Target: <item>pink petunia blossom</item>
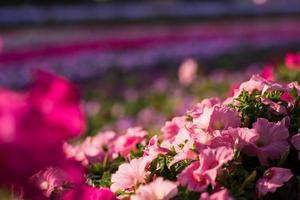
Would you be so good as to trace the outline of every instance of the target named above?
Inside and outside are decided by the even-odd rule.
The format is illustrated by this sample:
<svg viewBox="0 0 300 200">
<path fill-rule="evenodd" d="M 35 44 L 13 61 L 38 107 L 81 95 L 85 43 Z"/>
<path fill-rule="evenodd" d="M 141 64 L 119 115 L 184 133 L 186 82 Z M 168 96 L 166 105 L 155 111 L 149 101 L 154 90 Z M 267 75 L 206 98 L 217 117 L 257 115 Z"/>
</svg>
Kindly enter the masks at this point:
<svg viewBox="0 0 300 200">
<path fill-rule="evenodd" d="M 291 69 L 300 70 L 300 52 L 296 53 L 288 53 L 285 58 L 285 64 L 287 67 L 287 68 Z"/>
<path fill-rule="evenodd" d="M 268 165 L 268 159 L 278 159 L 282 155 L 289 150 L 289 145 L 287 141 L 288 136 L 289 138 L 289 133 L 285 123 L 286 123 L 284 119 L 283 120 L 276 123 L 272 122 L 270 122 L 267 120 L 263 118 L 258 118 L 256 122 L 253 125 L 253 129 L 256 130 L 259 136 L 257 139 L 252 153 L 253 153 L 258 156 L 259 160 L 262 165 Z"/>
<path fill-rule="evenodd" d="M 171 142 L 172 142 L 180 129 L 181 128 L 184 126 L 185 118 L 186 117 L 174 117 L 171 121 L 167 121 L 163 127 L 161 129 L 162 134 L 163 132 L 164 139 L 169 140 Z"/>
<path fill-rule="evenodd" d="M 260 76 L 261 74 L 261 77 L 267 80 L 273 81 L 275 80 L 274 71 L 274 66 L 272 65 L 269 65 L 265 66 L 262 70 Z"/>
<path fill-rule="evenodd" d="M 230 127 L 239 127 L 241 122 L 241 120 L 238 112 L 234 109 L 230 108 L 226 106 L 214 106 L 210 108 L 209 107 L 205 107 L 202 114 L 199 117 L 194 119 L 193 122 L 197 127 L 210 132 L 216 130 L 226 129 Z"/>
<path fill-rule="evenodd" d="M 179 81 L 183 86 L 187 86 L 189 85 L 196 79 L 197 73 L 198 64 L 197 63 L 194 59 L 186 59 L 180 66 L 178 72 Z"/>
<path fill-rule="evenodd" d="M 129 162 L 131 163 L 125 163 L 119 166 L 119 169 L 113 174 L 111 179 L 112 183 L 111 187 L 110 187 L 113 192 L 115 192 L 119 190 L 132 190 L 139 184 L 144 182 L 147 177 L 146 167 L 149 162 L 148 160 L 142 157 L 143 158 L 134 159 Z"/>
<path fill-rule="evenodd" d="M 51 193 L 56 190 L 63 190 L 63 187 L 67 180 L 67 175 L 61 170 L 57 168 L 50 167 L 46 169 L 38 172 L 38 173 L 31 177 L 31 181 L 35 183 L 39 189 L 40 188 L 42 190 L 46 197 L 50 197 Z"/>
<path fill-rule="evenodd" d="M 271 169 L 266 170 L 262 178 L 259 179 L 256 186 L 258 191 L 258 196 L 261 197 L 265 195 L 270 192 L 273 193 L 278 189 L 278 188 L 283 186 L 285 182 L 289 181 L 292 177 L 293 175 L 290 169 L 275 167 L 269 168 Z"/>
<path fill-rule="evenodd" d="M 196 104 L 191 110 L 187 111 L 187 115 L 191 116 L 193 118 L 197 118 L 201 116 L 203 114 L 204 108 L 211 108 L 216 105 L 221 105 L 221 100 L 219 98 L 215 97 L 210 97 L 212 98 L 207 98 L 202 100 L 201 102 Z"/>
<path fill-rule="evenodd" d="M 201 151 L 199 155 L 199 161 L 195 161 L 178 175 L 178 180 L 181 185 L 185 186 L 192 191 L 196 191 L 200 192 L 206 189 L 209 184 L 215 185 L 215 180 L 219 170 L 223 164 L 229 161 L 233 158 L 233 150 L 229 148 L 225 147 L 218 147 L 220 148 L 212 149 L 208 148 Z"/>
<path fill-rule="evenodd" d="M 299 151 L 300 151 L 300 137 L 300 133 L 299 133 L 295 135 L 291 138 L 291 142 L 295 148 Z M 298 158 L 300 161 L 300 152 L 298 154 Z"/>
<path fill-rule="evenodd" d="M 177 185 L 176 183 L 168 180 L 163 180 L 163 178 L 161 177 L 159 177 L 150 183 L 149 184 L 140 186 L 136 192 L 136 194 L 131 197 L 131 200 L 168 200 L 176 196 L 178 192 Z"/>
<path fill-rule="evenodd" d="M 157 135 L 155 135 L 149 140 L 148 144 L 145 148 L 144 151 L 144 155 L 142 156 L 149 157 L 150 160 L 154 160 L 158 155 L 164 155 L 168 153 L 169 151 L 169 149 L 161 147 L 158 142 L 158 138 Z"/>
<path fill-rule="evenodd" d="M 117 198 L 112 192 L 109 188 L 97 188 L 85 185 L 81 185 L 69 191 L 63 195 L 62 200 L 117 200 Z"/>
<path fill-rule="evenodd" d="M 208 195 L 210 194 L 206 192 L 201 194 L 201 196 L 199 200 L 233 200 L 233 199 L 230 195 L 227 189 L 222 189 L 222 190 L 212 193 L 214 194 Z"/>
<path fill-rule="evenodd" d="M 141 144 L 144 141 L 147 134 L 146 130 L 145 132 L 141 127 L 136 127 L 132 128 L 129 128 L 124 135 L 119 136 L 114 142 L 113 147 L 112 145 L 113 156 L 115 159 L 118 155 L 119 154 L 125 157 L 128 157 L 131 151 L 132 151 L 136 150 L 136 146 L 137 144 Z"/>
</svg>

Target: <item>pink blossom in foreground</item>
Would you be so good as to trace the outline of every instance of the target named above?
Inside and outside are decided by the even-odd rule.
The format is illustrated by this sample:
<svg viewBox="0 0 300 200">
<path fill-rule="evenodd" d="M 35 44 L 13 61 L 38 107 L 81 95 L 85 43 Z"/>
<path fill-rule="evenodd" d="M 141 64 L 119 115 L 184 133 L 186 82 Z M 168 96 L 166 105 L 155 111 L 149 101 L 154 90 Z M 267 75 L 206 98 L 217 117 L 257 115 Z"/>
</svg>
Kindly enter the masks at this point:
<svg viewBox="0 0 300 200">
<path fill-rule="evenodd" d="M 259 197 L 261 197 L 265 195 L 270 192 L 273 193 L 278 189 L 278 188 L 283 186 L 285 182 L 289 181 L 292 177 L 293 175 L 290 169 L 275 167 L 273 167 L 269 169 L 264 173 L 263 177 L 258 180 L 257 183 L 256 187 L 257 187 Z"/>
<path fill-rule="evenodd" d="M 295 148 L 299 151 L 300 151 L 300 137 L 300 133 L 299 133 L 295 135 L 291 138 L 291 142 Z M 298 158 L 300 161 L 300 152 L 298 154 Z"/>
<path fill-rule="evenodd" d="M 197 118 L 201 116 L 203 114 L 204 108 L 211 108 L 216 105 L 221 105 L 221 101 L 220 99 L 216 97 L 211 97 L 213 98 L 208 98 L 204 99 L 199 103 L 196 104 L 192 109 L 187 112 L 187 115 L 191 116 L 193 118 Z"/>
<path fill-rule="evenodd" d="M 222 189 L 222 190 L 215 192 L 214 193 L 210 195 L 206 192 L 201 194 L 201 196 L 199 200 L 234 200 L 230 195 L 227 189 Z"/>
<path fill-rule="evenodd" d="M 268 163 L 268 159 L 278 159 L 282 155 L 289 150 L 289 145 L 287 141 L 288 136 L 289 138 L 289 133 L 284 120 L 277 122 L 278 123 L 270 122 L 263 118 L 258 118 L 256 122 L 253 125 L 253 129 L 256 130 L 259 136 L 256 142 L 255 147 L 253 153 L 255 153 L 258 157 L 262 165 L 267 165 Z"/>
<path fill-rule="evenodd" d="M 148 163 L 148 160 L 144 158 L 140 158 L 138 159 L 134 159 L 129 162 L 131 163 L 125 163 L 119 166 L 119 169 L 113 174 L 111 179 L 112 183 L 111 187 L 109 188 L 114 192 L 115 192 L 119 190 L 128 190 L 132 191 L 139 184 L 144 182 L 146 177 L 147 177 L 146 167 Z"/>
<path fill-rule="evenodd" d="M 182 85 L 187 86 L 191 84 L 196 78 L 197 74 L 197 71 L 198 65 L 196 61 L 192 59 L 186 59 L 180 66 L 178 72 L 179 81 Z"/>
<path fill-rule="evenodd" d="M 131 197 L 131 200 L 168 200 L 176 196 L 178 192 L 177 185 L 176 183 L 168 180 L 163 180 L 163 178 L 161 177 L 159 177 L 150 183 L 149 184 L 140 186 L 136 192 L 136 194 Z"/>
<path fill-rule="evenodd" d="M 292 69 L 300 70 L 300 52 L 296 53 L 288 53 L 285 58 L 285 63 L 287 67 L 287 68 Z"/>
<path fill-rule="evenodd" d="M 112 148 L 114 153 L 113 156 L 114 158 L 118 156 L 118 154 L 123 155 L 121 156 L 127 157 L 131 151 L 132 151 L 136 150 L 136 146 L 137 144 L 141 144 L 144 141 L 147 134 L 146 130 L 145 132 L 141 127 L 136 127 L 127 129 L 125 134 L 120 136 L 115 140 Z"/>
<path fill-rule="evenodd" d="M 117 197 L 111 192 L 109 188 L 97 188 L 85 185 L 81 185 L 83 186 L 79 186 L 69 191 L 63 195 L 62 200 L 117 200 Z"/>
<path fill-rule="evenodd" d="M 210 148 L 202 150 L 199 155 L 199 161 L 195 161 L 178 175 L 178 180 L 181 185 L 186 186 L 189 190 L 194 191 L 198 191 L 200 192 L 206 189 L 209 184 L 215 185 L 215 180 L 219 170 L 223 164 L 229 161 L 233 158 L 233 150 L 229 148 L 225 147 L 220 147 L 216 149 L 210 149 Z"/>
</svg>

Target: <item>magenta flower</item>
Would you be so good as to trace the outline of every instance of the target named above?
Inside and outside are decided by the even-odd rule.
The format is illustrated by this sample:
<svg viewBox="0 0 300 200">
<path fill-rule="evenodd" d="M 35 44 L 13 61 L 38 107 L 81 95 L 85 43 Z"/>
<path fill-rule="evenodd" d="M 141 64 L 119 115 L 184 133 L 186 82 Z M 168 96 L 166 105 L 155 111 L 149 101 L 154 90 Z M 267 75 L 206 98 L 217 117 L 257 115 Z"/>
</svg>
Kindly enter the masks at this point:
<svg viewBox="0 0 300 200">
<path fill-rule="evenodd" d="M 146 167 L 149 162 L 148 160 L 142 157 L 143 158 L 135 159 L 131 160 L 130 163 L 125 163 L 119 166 L 119 169 L 112 175 L 111 182 L 112 180 L 111 190 L 114 192 L 121 190 L 127 190 L 131 191 L 135 189 L 139 184 L 144 183 L 144 182 L 147 177 Z"/>
<path fill-rule="evenodd" d="M 287 68 L 291 69 L 300 70 L 300 52 L 296 53 L 288 53 L 285 58 L 285 63 L 287 67 Z"/>
<path fill-rule="evenodd" d="M 81 185 L 69 191 L 63 195 L 62 200 L 117 200 L 117 197 L 111 192 L 109 188 L 97 188 L 85 185 Z"/>
<path fill-rule="evenodd" d="M 289 145 L 287 141 L 288 136 L 289 138 L 289 133 L 287 128 L 285 124 L 285 120 L 276 123 L 272 122 L 270 122 L 267 120 L 263 118 L 258 118 L 256 122 L 253 125 L 253 129 L 258 132 L 259 137 L 257 138 L 253 153 L 258 156 L 259 160 L 262 165 L 268 165 L 268 159 L 276 159 L 280 158 L 280 156 L 289 150 Z"/>
<path fill-rule="evenodd" d="M 178 180 L 181 185 L 186 186 L 189 190 L 194 191 L 198 191 L 200 192 L 206 189 L 209 184 L 215 185 L 215 180 L 217 176 L 219 170 L 223 164 L 229 161 L 233 158 L 233 150 L 229 148 L 225 147 L 218 147 L 220 148 L 212 149 L 208 148 L 201 151 L 199 155 L 199 161 L 195 161 L 178 175 Z"/>
<path fill-rule="evenodd" d="M 199 200 L 234 200 L 230 195 L 227 189 L 222 189 L 222 190 L 212 193 L 214 194 L 208 195 L 210 194 L 206 192 L 201 194 L 201 196 Z"/>
<path fill-rule="evenodd" d="M 143 185 L 138 188 L 136 192 L 136 194 L 131 197 L 131 200 L 168 200 L 176 196 L 178 192 L 177 185 L 176 183 L 168 180 L 163 180 L 163 178 L 161 177 L 159 177 L 150 183 L 146 185 Z"/>
<path fill-rule="evenodd" d="M 291 171 L 291 170 L 283 168 L 276 167 L 272 167 L 266 171 L 265 172 L 262 178 L 259 179 L 256 186 L 257 188 L 259 197 L 261 197 L 265 195 L 270 192 L 273 193 L 274 193 L 277 189 L 278 188 L 283 186 L 285 182 L 289 181 L 292 177 L 293 175 Z"/>
<path fill-rule="evenodd" d="M 299 133 L 295 135 L 291 138 L 291 142 L 295 148 L 299 151 L 300 151 L 300 137 L 300 133 Z M 298 154 L 298 158 L 300 161 L 300 152 Z"/>
<path fill-rule="evenodd" d="M 274 66 L 272 65 L 269 65 L 265 66 L 262 70 L 260 76 L 261 74 L 261 77 L 267 80 L 273 81 L 275 80 L 274 71 Z"/>
</svg>

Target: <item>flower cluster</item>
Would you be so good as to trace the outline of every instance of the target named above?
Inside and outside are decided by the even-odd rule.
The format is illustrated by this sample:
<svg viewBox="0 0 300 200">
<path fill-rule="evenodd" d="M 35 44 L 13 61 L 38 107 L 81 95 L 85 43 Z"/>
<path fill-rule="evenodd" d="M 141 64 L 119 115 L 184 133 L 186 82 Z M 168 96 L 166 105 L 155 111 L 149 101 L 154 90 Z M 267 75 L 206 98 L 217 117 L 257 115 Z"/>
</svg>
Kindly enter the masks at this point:
<svg viewBox="0 0 300 200">
<path fill-rule="evenodd" d="M 178 116 L 165 123 L 158 133 L 148 132 L 140 127 L 128 128 L 121 132 L 105 131 L 77 140 L 70 140 L 84 131 L 84 118 L 76 90 L 72 85 L 63 79 L 41 72 L 37 83 L 29 93 L 19 93 L 8 91 L 1 91 L 0 105 L 1 111 L 0 141 L 1 185 L 7 188 L 11 185 L 19 186 L 23 199 L 39 199 L 86 200 L 90 199 L 101 200 L 131 199 L 136 200 L 155 200 L 198 199 L 202 200 L 261 199 L 298 199 L 300 144 L 300 85 L 296 82 L 284 84 L 265 79 L 256 74 L 249 80 L 239 85 L 225 101 L 215 97 L 205 99 L 190 109 L 182 116 Z"/>
</svg>

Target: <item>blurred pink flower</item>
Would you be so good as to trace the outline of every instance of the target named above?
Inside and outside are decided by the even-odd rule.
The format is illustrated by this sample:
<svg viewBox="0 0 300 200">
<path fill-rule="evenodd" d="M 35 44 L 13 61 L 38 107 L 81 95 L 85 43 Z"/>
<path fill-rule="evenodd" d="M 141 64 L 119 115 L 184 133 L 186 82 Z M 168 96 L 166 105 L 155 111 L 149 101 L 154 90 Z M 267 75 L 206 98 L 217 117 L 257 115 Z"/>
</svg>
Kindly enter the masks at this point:
<svg viewBox="0 0 300 200">
<path fill-rule="evenodd" d="M 143 158 L 135 159 L 131 160 L 130 163 L 125 163 L 119 166 L 119 169 L 113 174 L 111 179 L 112 183 L 111 187 L 110 188 L 113 192 L 117 192 L 119 190 L 127 190 L 131 191 L 135 189 L 136 188 L 138 184 L 144 183 L 144 182 L 147 177 L 146 167 L 148 163 L 148 160 L 142 157 Z"/>
<path fill-rule="evenodd" d="M 291 138 L 291 142 L 295 148 L 299 151 L 300 151 L 300 137 L 300 133 L 299 133 L 295 135 Z M 298 154 L 298 158 L 300 161 L 300 152 Z"/>
<path fill-rule="evenodd" d="M 275 159 L 280 158 L 280 156 L 289 150 L 289 145 L 287 141 L 289 134 L 288 130 L 285 124 L 285 120 L 280 121 L 276 123 L 272 122 L 270 122 L 267 120 L 263 118 L 258 118 L 256 122 L 253 125 L 253 129 L 257 132 L 259 137 L 258 137 L 254 146 L 253 153 L 258 156 L 259 160 L 262 165 L 268 165 L 268 159 Z"/>
<path fill-rule="evenodd" d="M 187 86 L 189 85 L 196 79 L 197 75 L 197 70 L 198 66 L 197 62 L 193 59 L 186 59 L 180 66 L 178 72 L 179 81 L 183 86 Z"/>
<path fill-rule="evenodd" d="M 287 67 L 287 68 L 292 69 L 300 70 L 300 52 L 296 53 L 288 53 L 285 58 L 285 63 Z"/>
<path fill-rule="evenodd" d="M 111 192 L 109 188 L 97 188 L 85 185 L 81 185 L 69 191 L 63 195 L 62 200 L 117 200 L 117 197 Z"/>
<path fill-rule="evenodd" d="M 206 192 L 201 194 L 201 196 L 199 200 L 234 200 L 230 195 L 227 189 L 222 189 L 222 190 L 215 192 L 210 195 Z"/>
<path fill-rule="evenodd" d="M 229 148 L 225 147 L 218 147 L 220 148 L 212 149 L 208 148 L 201 151 L 199 155 L 199 161 L 195 161 L 178 175 L 178 180 L 181 185 L 185 186 L 192 191 L 196 191 L 200 192 L 206 189 L 209 184 L 215 185 L 215 180 L 219 170 L 223 164 L 229 161 L 233 158 L 233 150 Z"/>
<path fill-rule="evenodd" d="M 158 155 L 164 155 L 168 153 L 169 151 L 169 149 L 161 147 L 160 146 L 158 142 L 158 138 L 156 134 L 155 136 L 154 136 L 149 140 L 148 144 L 145 148 L 144 151 L 144 155 L 142 156 L 146 156 L 150 158 L 150 160 L 154 160 Z"/>
<path fill-rule="evenodd" d="M 292 177 L 293 175 L 290 169 L 275 167 L 273 167 L 267 170 L 266 170 L 262 178 L 259 179 L 256 186 L 258 191 L 258 196 L 261 197 L 265 195 L 270 192 L 273 193 L 277 190 L 277 188 L 281 187 L 283 186 L 285 182 L 289 181 Z"/>
<path fill-rule="evenodd" d="M 163 178 L 161 177 L 159 177 L 150 183 L 149 184 L 140 186 L 136 192 L 136 194 L 131 197 L 131 200 L 168 200 L 176 196 L 178 192 L 177 185 L 176 183 L 168 180 L 163 180 Z"/>
<path fill-rule="evenodd" d="M 262 78 L 266 79 L 267 80 L 275 81 L 276 80 L 274 74 L 274 66 L 272 65 L 266 65 L 262 70 L 260 74 Z"/>
</svg>

